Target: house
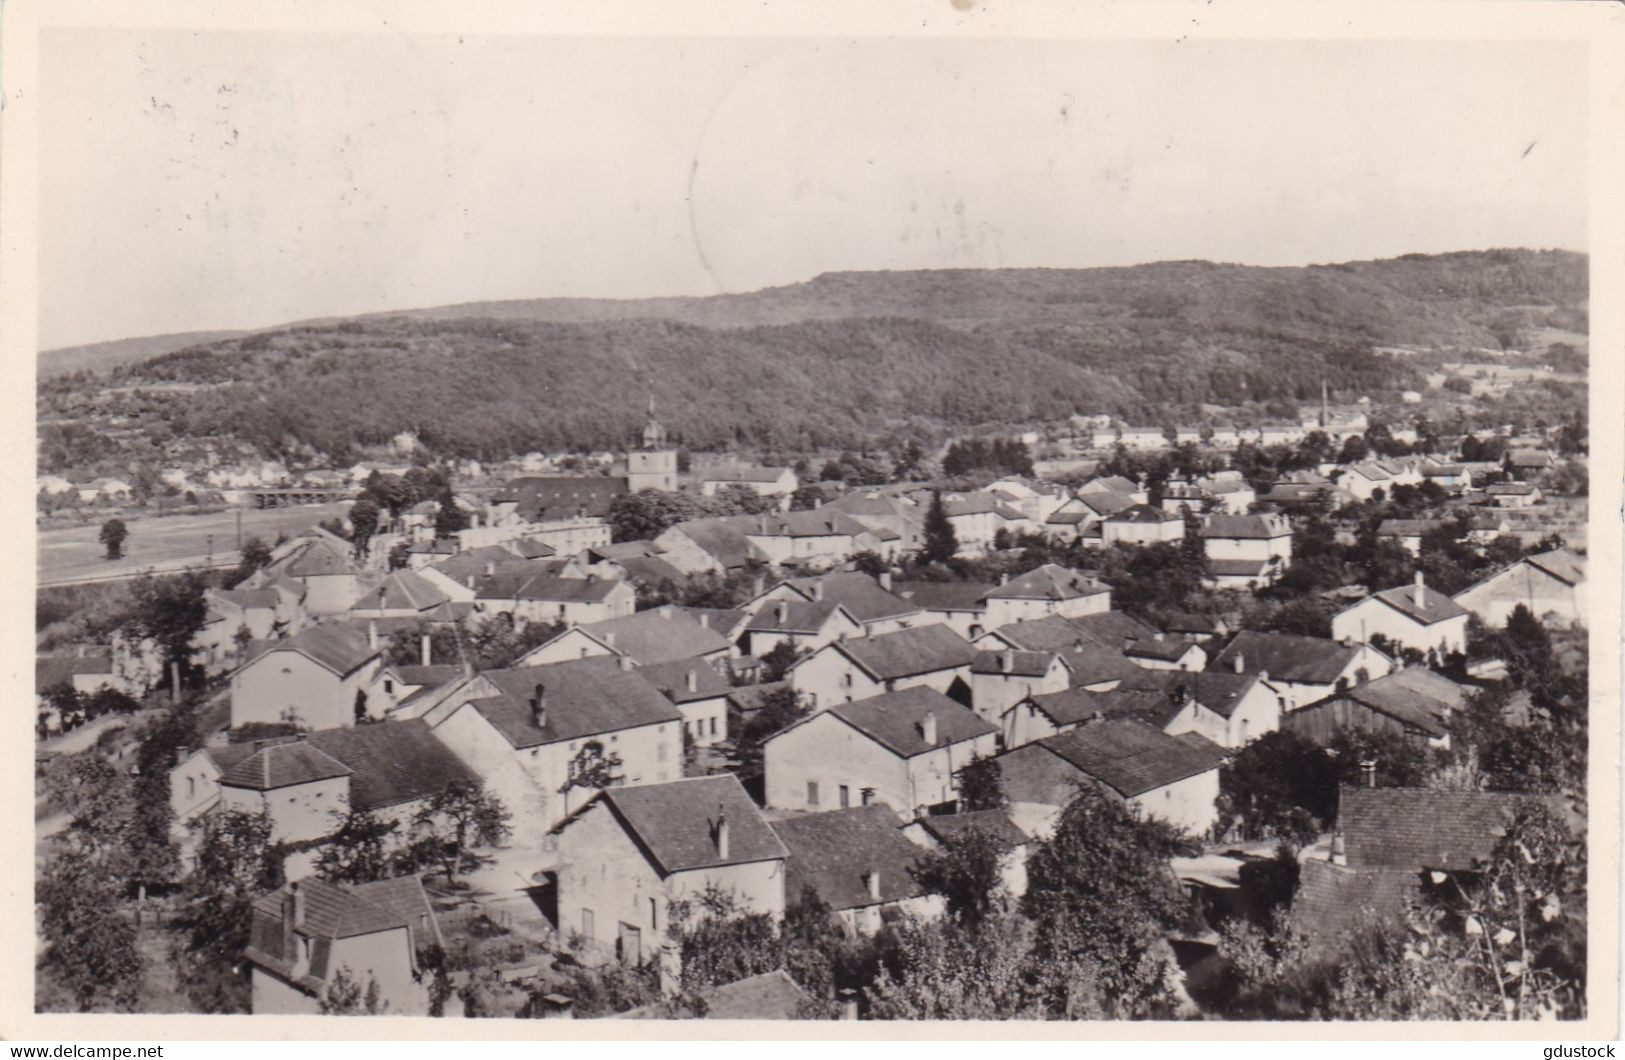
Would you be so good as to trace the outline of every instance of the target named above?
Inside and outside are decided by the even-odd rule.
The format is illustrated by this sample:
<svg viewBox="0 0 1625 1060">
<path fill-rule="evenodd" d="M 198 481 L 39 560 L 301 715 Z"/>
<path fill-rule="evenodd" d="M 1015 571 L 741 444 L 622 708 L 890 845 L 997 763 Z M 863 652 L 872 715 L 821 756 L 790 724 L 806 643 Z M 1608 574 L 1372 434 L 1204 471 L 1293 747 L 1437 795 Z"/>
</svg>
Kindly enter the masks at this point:
<svg viewBox="0 0 1625 1060">
<path fill-rule="evenodd" d="M 1357 499 L 1363 501 L 1370 500 L 1378 490 L 1382 490 L 1385 496 L 1392 491 L 1394 484 L 1394 477 L 1384 465 L 1378 462 L 1368 462 L 1350 465 L 1337 480 L 1339 488 L 1349 493 Z"/>
<path fill-rule="evenodd" d="M 304 843 L 330 836 L 350 812 L 368 812 L 407 831 L 415 814 L 435 795 L 453 785 L 478 782 L 478 777 L 420 720 L 403 720 L 324 731 L 248 745 L 248 755 L 222 754 L 223 749 L 206 748 L 184 759 L 171 774 L 171 805 L 185 805 L 188 818 L 207 810 L 213 796 L 222 809 L 269 815 L 275 842 Z M 219 772 L 210 784 L 210 773 Z"/>
<path fill-rule="evenodd" d="M 613 655 L 626 656 L 641 666 L 690 659 L 719 662 L 735 652 L 734 646 L 726 636 L 710 627 L 710 618 L 708 614 L 691 615 L 681 608 L 666 605 L 618 617 L 574 626 L 554 636 L 516 660 L 515 667 L 532 667 L 591 657 Z"/>
<path fill-rule="evenodd" d="M 446 591 L 418 572 L 403 569 L 392 572 L 375 587 L 360 597 L 350 609 L 349 614 L 353 619 L 404 618 L 428 621 L 432 612 L 451 601 Z M 468 609 L 466 605 L 461 609 L 465 614 Z"/>
<path fill-rule="evenodd" d="M 1423 467 L 1422 472 L 1424 480 L 1433 482 L 1450 493 L 1459 493 L 1472 487 L 1473 483 L 1471 474 L 1468 468 L 1461 464 L 1442 464 L 1434 463 Z"/>
<path fill-rule="evenodd" d="M 979 491 L 952 498 L 945 505 L 946 513 L 960 547 L 958 554 L 972 556 L 980 555 L 996 547 L 996 538 L 1001 530 L 1013 534 L 1036 531 L 1037 526 L 1022 513 L 991 493 Z"/>
<path fill-rule="evenodd" d="M 80 695 L 92 695 L 104 689 L 126 690 L 126 683 L 116 676 L 112 657 L 102 653 L 36 656 L 35 671 L 36 705 L 37 709 L 36 730 L 41 737 L 61 732 L 65 724 L 81 722 L 80 717 L 64 718 L 51 696 L 59 688 L 68 687 Z"/>
<path fill-rule="evenodd" d="M 1504 467 L 1513 478 L 1523 481 L 1536 476 L 1556 465 L 1556 457 L 1548 450 L 1537 448 L 1515 447 L 1508 450 L 1503 461 Z"/>
<path fill-rule="evenodd" d="M 472 768 L 520 819 L 551 827 L 592 796 L 596 776 L 627 784 L 660 783 L 681 776 L 683 715 L 678 706 L 640 674 L 630 658 L 599 657 L 546 665 L 481 672 L 424 715 L 438 737 Z"/>
<path fill-rule="evenodd" d="M 968 640 L 978 637 L 986 627 L 986 608 L 984 597 L 994 586 L 977 582 L 957 582 L 899 581 L 893 583 L 891 592 L 921 610 L 922 616 L 918 624 L 943 624 Z"/>
<path fill-rule="evenodd" d="M 1049 563 L 1003 582 L 982 597 L 987 625 L 994 628 L 1017 622 L 1050 616 L 1077 617 L 1107 611 L 1111 608 L 1111 588 L 1080 571 Z"/>
<path fill-rule="evenodd" d="M 1078 487 L 1077 496 L 1081 499 L 1091 494 L 1102 493 L 1116 493 L 1131 497 L 1133 503 L 1147 503 L 1148 497 L 1144 482 L 1136 482 L 1120 475 L 1105 475 L 1090 479 Z"/>
<path fill-rule="evenodd" d="M 839 605 L 862 626 L 860 635 L 869 636 L 892 632 L 926 623 L 923 607 L 892 593 L 890 572 L 883 573 L 877 578 L 857 571 L 843 571 L 808 577 L 792 578 L 778 583 L 744 604 L 745 609 L 760 615 L 760 609 L 773 602 L 784 600 Z M 759 656 L 763 653 L 753 646 L 750 653 Z"/>
<path fill-rule="evenodd" d="M 1500 508 L 1529 508 L 1541 503 L 1543 496 L 1538 487 L 1526 482 L 1510 482 L 1489 485 L 1485 489 L 1485 495 L 1492 506 Z"/>
<path fill-rule="evenodd" d="M 943 898 L 927 893 L 913 875 L 924 851 L 903 834 L 900 816 L 886 805 L 872 804 L 782 819 L 771 825 L 787 850 L 786 887 L 793 902 L 809 890 L 836 915 L 853 934 L 873 935 L 888 919 L 907 914 L 926 920 L 940 916 L 944 908 Z"/>
<path fill-rule="evenodd" d="M 1010 707 L 1031 695 L 1064 690 L 1072 686 L 1073 671 L 1062 654 L 1042 651 L 1019 651 L 1009 648 L 979 652 L 971 668 L 972 705 L 978 715 L 997 726 Z"/>
<path fill-rule="evenodd" d="M 736 515 L 690 520 L 673 525 L 656 537 L 655 542 L 662 550 L 664 559 L 685 574 L 708 572 L 725 573 L 744 570 L 751 566 L 770 563 L 772 559 L 747 537 L 747 530 L 757 525 L 755 515 Z"/>
<path fill-rule="evenodd" d="M 480 580 L 494 575 L 498 566 L 521 558 L 511 549 L 499 543 L 472 548 L 465 548 L 430 566 L 419 568 L 417 572 L 451 599 L 463 601 L 473 601 Z"/>
<path fill-rule="evenodd" d="M 1292 562 L 1292 530 L 1289 522 L 1277 513 L 1241 515 L 1216 513 L 1206 518 L 1199 532 L 1207 561 L 1205 581 L 1213 588 L 1250 588 L 1274 583 Z"/>
<path fill-rule="evenodd" d="M 644 665 L 639 668 L 640 675 L 670 699 L 682 714 L 684 729 L 690 741 L 696 746 L 710 746 L 729 739 L 728 718 L 730 696 L 733 690 L 732 684 L 719 670 L 717 665 L 697 657 L 692 657 Z"/>
<path fill-rule="evenodd" d="M 637 593 L 627 581 L 589 576 L 582 578 L 522 573 L 510 576 L 496 576 L 486 581 L 476 593 L 476 606 L 485 613 L 511 615 L 516 621 L 581 625 L 634 614 Z"/>
<path fill-rule="evenodd" d="M 745 653 L 760 658 L 781 645 L 787 644 L 799 653 L 811 652 L 841 639 L 864 636 L 863 625 L 842 605 L 826 600 L 779 599 L 763 601 L 747 624 Z"/>
<path fill-rule="evenodd" d="M 1051 652 L 1062 656 L 1071 673 L 1070 686 L 1105 690 L 1115 687 L 1118 682 L 1141 672 L 1141 668 L 1123 654 L 1123 646 L 1131 639 L 1152 639 L 1156 631 L 1123 612 L 1108 611 L 1079 618 L 1069 618 L 1058 616 L 1010 624 L 989 632 L 976 640 L 976 647 L 985 650 L 1012 648 L 1021 651 Z"/>
<path fill-rule="evenodd" d="M 1223 619 L 1182 612 L 1176 612 L 1168 615 L 1164 622 L 1165 631 L 1171 635 L 1186 637 L 1200 644 L 1205 644 L 1227 635 L 1228 629 Z"/>
<path fill-rule="evenodd" d="M 383 667 L 377 640 L 349 625 L 329 622 L 308 627 L 289 639 L 250 644 L 245 661 L 230 675 L 231 727 L 236 728 L 252 723 L 274 724 L 291 721 L 311 730 L 349 727 L 361 717 L 381 718 L 387 705 L 372 692 Z"/>
<path fill-rule="evenodd" d="M 976 656 L 976 648 L 945 626 L 931 624 L 876 636 L 832 643 L 793 664 L 785 674 L 794 689 L 807 697 L 814 710 L 911 687 L 928 687 L 968 704 L 970 698 L 969 669 Z"/>
<path fill-rule="evenodd" d="M 1185 525 L 1183 518 L 1147 504 L 1136 504 L 1104 520 L 1102 531 L 1104 544 L 1108 547 L 1119 544 L 1138 545 L 1151 545 L 1183 540 Z"/>
<path fill-rule="evenodd" d="M 846 561 L 859 551 L 868 551 L 889 557 L 897 551 L 895 543 L 883 540 L 882 535 L 843 513 L 824 509 L 813 509 L 750 516 L 751 522 L 739 526 L 748 544 L 775 565 L 812 569 L 826 569 Z"/>
<path fill-rule="evenodd" d="M 1390 673 L 1396 667 L 1389 657 L 1365 643 L 1345 643 L 1334 640 L 1281 633 L 1269 633 L 1245 630 L 1238 633 L 1210 665 L 1210 670 L 1257 674 L 1280 691 L 1287 711 L 1322 698 L 1342 687 L 1352 686 Z"/>
<path fill-rule="evenodd" d="M 698 995 L 698 1005 L 677 999 L 641 1006 L 616 1015 L 616 1019 L 801 1020 L 813 1000 L 784 969 L 780 968 L 701 990 Z"/>
<path fill-rule="evenodd" d="M 251 969 L 251 1012 L 255 1015 L 318 1015 L 329 989 L 342 973 L 365 995 L 375 993 L 381 1013 L 425 1016 L 429 1011 L 429 978 L 419 966 L 417 953 L 443 943 L 436 917 L 418 878 L 410 876 L 358 884 L 339 884 L 313 878 L 292 882 L 253 902 L 248 945 L 243 954 Z"/>
<path fill-rule="evenodd" d="M 1448 524 L 1445 520 L 1429 519 L 1383 519 L 1378 527 L 1377 533 L 1378 539 L 1385 539 L 1399 544 L 1405 551 L 1414 556 L 1420 556 L 1424 537 Z"/>
<path fill-rule="evenodd" d="M 1094 784 L 1150 817 L 1159 818 L 1197 836 L 1207 831 L 1217 819 L 1218 771 L 1223 755 L 1218 747 L 1196 735 L 1171 736 L 1144 722 L 1130 719 L 1091 721 L 1072 731 L 1017 748 L 998 756 L 1000 780 L 1013 822 L 1035 839 L 1052 834 L 1061 813 L 1083 782 Z"/>
<path fill-rule="evenodd" d="M 290 579 L 303 587 L 303 607 L 313 615 L 331 615 L 348 611 L 364 590 L 360 567 L 353 561 L 354 545 L 319 527 L 313 528 L 273 549 L 271 562 L 237 588 L 262 588 L 282 577 Z"/>
<path fill-rule="evenodd" d="M 1074 687 L 1051 692 L 1035 693 L 1007 707 L 1001 717 L 1002 746 L 1008 750 L 1074 730 L 1085 724 L 1107 719 L 1132 718 L 1165 732 L 1180 717 L 1196 710 L 1193 705 L 1162 689 L 1129 690 L 1121 687 L 1106 692 Z"/>
<path fill-rule="evenodd" d="M 742 465 L 696 469 L 692 475 L 704 496 L 713 496 L 722 488 L 730 486 L 741 486 L 765 497 L 789 497 L 799 486 L 799 481 L 794 471 L 789 468 L 776 468 Z"/>
<path fill-rule="evenodd" d="M 1169 442 L 1163 429 L 1156 427 L 1124 427 L 1120 433 L 1119 444 L 1132 451 L 1157 451 L 1169 448 Z"/>
<path fill-rule="evenodd" d="M 1282 727 L 1322 745 L 1328 745 L 1340 731 L 1351 729 L 1399 734 L 1412 742 L 1442 749 L 1449 749 L 1450 718 L 1466 704 L 1466 689 L 1424 667 L 1410 667 L 1339 692 L 1295 710 L 1283 719 Z"/>
<path fill-rule="evenodd" d="M 905 497 L 899 497 L 874 491 L 857 491 L 830 501 L 823 508 L 844 513 L 876 533 L 885 532 L 896 536 L 897 548 L 901 553 L 916 552 L 924 542 L 924 508 Z"/>
<path fill-rule="evenodd" d="M 626 479 L 600 476 L 527 476 L 512 480 L 499 492 L 491 497 L 489 504 L 493 524 L 527 524 L 584 519 L 601 520 L 607 516 L 614 500 L 630 491 Z"/>
<path fill-rule="evenodd" d="M 1331 624 L 1333 638 L 1354 640 L 1366 645 L 1373 637 L 1382 636 L 1400 647 L 1423 653 L 1433 652 L 1440 655 L 1465 652 L 1469 611 L 1448 596 L 1425 586 L 1423 572 L 1417 571 L 1413 585 L 1378 592 L 1334 615 Z"/>
<path fill-rule="evenodd" d="M 1193 732 L 1226 749 L 1239 749 L 1258 737 L 1280 728 L 1285 705 L 1285 693 L 1261 674 L 1211 670 L 1199 672 L 1154 672 L 1124 681 L 1118 690 L 1159 691 L 1189 708 L 1172 716 L 1162 725 L 1171 736 Z"/>
<path fill-rule="evenodd" d="M 1536 618 L 1544 620 L 1553 617 L 1567 623 L 1585 625 L 1589 615 L 1584 558 L 1564 547 L 1522 559 L 1453 596 L 1457 604 L 1477 616 L 1487 627 L 1503 628 L 1512 611 L 1521 604 Z"/>
<path fill-rule="evenodd" d="M 1288 446 L 1296 445 L 1307 437 L 1308 431 L 1300 424 L 1265 424 L 1259 428 L 1258 444 L 1265 446 L 1279 445 Z"/>
<path fill-rule="evenodd" d="M 1136 665 L 1147 669 L 1185 671 L 1190 672 L 1199 671 L 1207 667 L 1208 657 L 1206 650 L 1193 640 L 1176 636 L 1170 636 L 1159 630 L 1144 638 L 1125 638 L 1122 649 L 1123 655 Z"/>
<path fill-rule="evenodd" d="M 237 654 L 243 641 L 260 641 L 272 639 L 279 633 L 296 633 L 302 627 L 304 615 L 298 586 L 285 578 L 260 589 L 207 589 L 204 594 L 207 612 L 203 627 L 194 638 L 193 643 L 207 665 L 216 664 Z"/>
<path fill-rule="evenodd" d="M 734 776 L 725 774 L 603 790 L 554 828 L 558 848 L 557 899 L 559 935 L 589 959 L 615 958 L 636 966 L 656 957 L 665 946 L 673 902 L 692 902 L 713 891 L 729 897 L 738 913 L 782 917 L 786 902 L 786 848 Z"/>
<path fill-rule="evenodd" d="M 971 832 L 979 832 L 992 838 L 1002 850 L 999 865 L 1000 879 L 1006 895 L 1015 899 L 1021 898 L 1027 891 L 1026 863 L 1031 843 L 1030 837 L 1017 826 L 1004 810 L 982 810 L 943 815 L 927 815 L 909 823 L 901 830 L 907 838 L 928 850 L 940 850 L 945 846 L 962 840 Z"/>
<path fill-rule="evenodd" d="M 955 802 L 958 796 L 956 771 L 974 758 L 994 754 L 997 729 L 970 709 L 929 688 L 913 687 L 827 707 L 773 735 L 764 744 L 766 802 L 775 808 L 813 810 L 882 802 L 912 816 L 917 812 Z"/>
<path fill-rule="evenodd" d="M 1215 510 L 1233 514 L 1246 514 L 1257 499 L 1254 489 L 1244 480 L 1232 480 L 1216 481 L 1207 488 Z"/>
</svg>

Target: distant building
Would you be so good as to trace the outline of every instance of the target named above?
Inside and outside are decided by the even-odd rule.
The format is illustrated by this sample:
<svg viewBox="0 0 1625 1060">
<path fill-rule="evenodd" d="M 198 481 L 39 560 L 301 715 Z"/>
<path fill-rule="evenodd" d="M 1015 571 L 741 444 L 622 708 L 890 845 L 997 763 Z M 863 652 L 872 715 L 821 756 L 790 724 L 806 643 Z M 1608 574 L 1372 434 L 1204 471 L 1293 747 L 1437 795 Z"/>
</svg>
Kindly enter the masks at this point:
<svg viewBox="0 0 1625 1060">
<path fill-rule="evenodd" d="M 676 491 L 678 482 L 677 451 L 668 446 L 665 428 L 656 419 L 654 413 L 654 399 L 650 397 L 648 419 L 642 431 L 640 446 L 628 453 L 628 474 L 626 484 L 628 490 L 634 493 L 646 489 L 653 489 L 670 492 Z"/>
<path fill-rule="evenodd" d="M 1182 518 L 1146 504 L 1137 504 L 1106 519 L 1103 524 L 1103 541 L 1109 547 L 1116 544 L 1149 545 L 1178 541 L 1184 538 L 1185 524 Z"/>
<path fill-rule="evenodd" d="M 1379 635 L 1402 647 L 1421 652 L 1454 653 L 1465 652 L 1468 611 L 1449 597 L 1424 585 L 1423 573 L 1418 571 L 1413 586 L 1390 589 L 1376 593 L 1334 616 L 1331 624 L 1333 637 L 1366 644 Z"/>
<path fill-rule="evenodd" d="M 1583 625 L 1587 622 L 1588 610 L 1584 558 L 1565 548 L 1524 558 L 1455 595 L 1453 599 L 1457 604 L 1478 616 L 1488 627 L 1501 628 L 1516 606 L 1523 605 L 1538 619 L 1556 618 L 1561 621 Z"/>
</svg>

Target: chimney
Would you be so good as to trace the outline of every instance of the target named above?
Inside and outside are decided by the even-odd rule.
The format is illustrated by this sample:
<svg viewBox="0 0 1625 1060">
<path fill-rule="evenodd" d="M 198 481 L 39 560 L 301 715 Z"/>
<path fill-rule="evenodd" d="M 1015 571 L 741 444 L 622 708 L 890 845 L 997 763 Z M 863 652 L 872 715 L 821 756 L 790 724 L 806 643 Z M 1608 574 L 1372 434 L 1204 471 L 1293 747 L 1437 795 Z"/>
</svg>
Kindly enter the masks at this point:
<svg viewBox="0 0 1625 1060">
<path fill-rule="evenodd" d="M 702 628 L 709 629 L 709 615 L 705 613 L 700 613 L 697 617 L 698 623 Z"/>
<path fill-rule="evenodd" d="M 1376 788 L 1375 779 L 1376 769 L 1377 763 L 1375 759 L 1363 759 L 1358 763 L 1367 788 Z"/>
<path fill-rule="evenodd" d="M 765 584 L 764 577 L 759 574 L 754 577 L 752 595 L 759 596 L 765 591 Z"/>
<path fill-rule="evenodd" d="M 1156 631 L 1153 638 L 1157 642 L 1163 642 L 1165 639 L 1165 634 L 1161 631 Z"/>
<path fill-rule="evenodd" d="M 1245 662 L 1243 653 L 1237 652 L 1233 657 L 1233 668 L 1235 673 L 1239 674 L 1244 672 L 1245 668 Z"/>
<path fill-rule="evenodd" d="M 533 694 L 530 700 L 530 706 L 534 723 L 538 730 L 545 727 L 546 714 L 545 705 L 545 690 L 543 684 L 537 683 L 534 687 Z"/>
<path fill-rule="evenodd" d="M 1344 834 L 1340 831 L 1334 834 L 1330 847 L 1329 860 L 1336 865 L 1347 865 Z"/>
<path fill-rule="evenodd" d="M 603 631 L 601 634 L 601 639 L 606 646 L 613 649 L 615 645 L 615 633 L 612 631 Z"/>
<path fill-rule="evenodd" d="M 1014 656 L 1014 651 L 1010 649 L 1004 649 L 999 654 L 999 664 L 1000 672 L 1004 674 L 1010 674 L 1013 668 Z"/>
<path fill-rule="evenodd" d="M 1422 571 L 1418 570 L 1415 575 L 1413 598 L 1415 607 L 1421 609 L 1425 607 L 1425 591 L 1424 576 Z"/>
<path fill-rule="evenodd" d="M 878 580 L 881 588 L 888 592 L 892 590 L 892 576 L 891 571 L 887 570 L 880 573 Z"/>
<path fill-rule="evenodd" d="M 824 594 L 823 589 L 823 585 L 821 581 L 815 581 L 812 587 L 812 597 L 815 602 L 822 602 Z"/>
<path fill-rule="evenodd" d="M 376 651 L 379 647 L 378 638 L 378 631 L 376 621 L 370 621 L 368 628 L 368 639 L 369 649 Z"/>
<path fill-rule="evenodd" d="M 864 875 L 864 881 L 870 900 L 879 901 L 881 897 L 880 876 L 878 869 L 872 869 Z"/>
<path fill-rule="evenodd" d="M 777 610 L 777 621 L 782 628 L 788 622 L 788 602 L 781 601 L 778 605 Z"/>
<path fill-rule="evenodd" d="M 999 579 L 999 583 L 1001 586 L 1007 584 L 1009 580 L 1009 576 L 1008 572 L 1001 572 Z"/>
<path fill-rule="evenodd" d="M 1262 669 L 1257 674 L 1257 678 L 1259 681 L 1267 683 L 1269 680 L 1269 673 L 1267 669 Z"/>
<path fill-rule="evenodd" d="M 432 654 L 432 638 L 429 632 L 424 632 L 421 637 L 421 664 L 426 667 L 431 666 Z"/>
<path fill-rule="evenodd" d="M 719 813 L 715 828 L 715 843 L 719 860 L 727 860 L 730 856 L 730 836 L 729 825 L 721 804 L 719 804 Z"/>
<path fill-rule="evenodd" d="M 488 560 L 485 566 L 485 572 L 487 577 L 493 576 L 495 571 L 495 565 L 494 561 L 490 561 Z"/>
<path fill-rule="evenodd" d="M 690 668 L 685 675 L 685 683 L 687 692 L 692 693 L 697 692 L 697 672 Z"/>
<path fill-rule="evenodd" d="M 937 746 L 939 736 L 937 718 L 934 712 L 928 711 L 922 720 L 922 736 L 927 745 L 933 747 Z"/>
<path fill-rule="evenodd" d="M 630 657 L 625 655 L 618 656 L 619 667 L 622 672 L 630 672 L 634 667 L 634 660 Z"/>
</svg>

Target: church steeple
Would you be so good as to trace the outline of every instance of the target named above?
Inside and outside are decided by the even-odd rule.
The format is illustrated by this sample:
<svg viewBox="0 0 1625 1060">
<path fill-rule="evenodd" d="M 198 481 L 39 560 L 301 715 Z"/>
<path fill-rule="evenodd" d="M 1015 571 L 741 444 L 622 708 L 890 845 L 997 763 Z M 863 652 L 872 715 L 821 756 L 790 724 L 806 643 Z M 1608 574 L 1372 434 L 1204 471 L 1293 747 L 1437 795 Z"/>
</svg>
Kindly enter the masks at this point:
<svg viewBox="0 0 1625 1060">
<path fill-rule="evenodd" d="M 665 429 L 655 417 L 655 398 L 651 393 L 648 403 L 648 417 L 641 436 L 642 448 L 646 450 L 656 450 L 665 448 L 667 441 L 667 435 Z"/>
</svg>

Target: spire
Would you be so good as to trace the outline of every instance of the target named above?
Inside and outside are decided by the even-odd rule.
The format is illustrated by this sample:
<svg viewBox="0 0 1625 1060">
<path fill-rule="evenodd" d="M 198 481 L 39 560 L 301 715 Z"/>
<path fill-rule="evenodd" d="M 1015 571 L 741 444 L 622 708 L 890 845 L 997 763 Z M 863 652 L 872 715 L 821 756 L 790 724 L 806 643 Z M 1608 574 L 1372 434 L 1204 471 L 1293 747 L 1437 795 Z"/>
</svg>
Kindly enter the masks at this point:
<svg viewBox="0 0 1625 1060">
<path fill-rule="evenodd" d="M 667 440 L 667 435 L 664 428 L 655 417 L 655 396 L 651 393 L 648 400 L 648 418 L 641 435 L 642 448 L 646 450 L 657 450 L 665 447 Z"/>
</svg>

